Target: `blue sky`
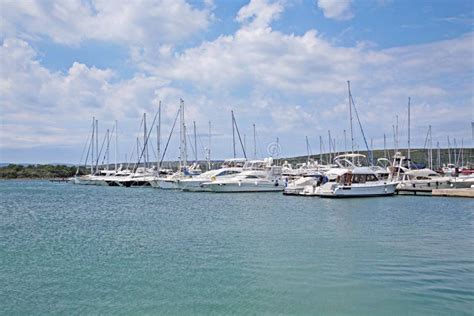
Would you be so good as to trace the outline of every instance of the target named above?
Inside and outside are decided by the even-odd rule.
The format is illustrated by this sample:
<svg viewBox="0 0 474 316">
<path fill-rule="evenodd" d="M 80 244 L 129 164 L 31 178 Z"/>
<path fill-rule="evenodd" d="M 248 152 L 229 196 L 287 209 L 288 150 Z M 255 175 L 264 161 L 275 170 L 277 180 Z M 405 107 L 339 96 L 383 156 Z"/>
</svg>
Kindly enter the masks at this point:
<svg viewBox="0 0 474 316">
<path fill-rule="evenodd" d="M 88 133 L 92 115 L 99 119 L 101 135 L 117 119 L 120 125 L 120 161 L 131 153 L 143 111 L 152 117 L 160 100 L 163 104 L 163 135 L 169 133 L 181 97 L 185 100 L 187 125 L 196 120 L 200 142 L 205 146 L 208 120 L 212 122 L 212 158 L 226 158 L 232 155 L 230 110 L 234 110 L 242 133 L 251 147 L 252 123 L 257 125 L 258 156 L 267 156 L 267 146 L 278 137 L 284 156 L 303 155 L 306 151 L 305 136 L 309 137 L 314 154 L 319 151 L 319 135 L 327 143 L 328 129 L 336 140 L 337 149 L 343 150 L 343 131 L 349 129 L 347 105 L 347 80 L 351 80 L 352 90 L 366 134 L 376 148 L 382 148 L 385 133 L 389 146 L 393 146 L 392 126 L 399 115 L 400 145 L 406 146 L 406 106 L 408 97 L 412 98 L 412 141 L 415 146 L 423 146 L 428 126 L 432 126 L 434 144 L 447 145 L 447 136 L 472 147 L 471 123 L 474 119 L 474 5 L 473 1 L 303 0 L 212 1 L 208 0 L 117 1 L 3 1 L 0 5 L 0 57 L 0 95 L 1 117 L 0 162 L 78 162 Z M 176 159 L 178 155 L 177 136 L 173 136 L 167 159 Z M 359 129 L 355 128 L 356 146 L 363 148 L 363 140 Z"/>
</svg>

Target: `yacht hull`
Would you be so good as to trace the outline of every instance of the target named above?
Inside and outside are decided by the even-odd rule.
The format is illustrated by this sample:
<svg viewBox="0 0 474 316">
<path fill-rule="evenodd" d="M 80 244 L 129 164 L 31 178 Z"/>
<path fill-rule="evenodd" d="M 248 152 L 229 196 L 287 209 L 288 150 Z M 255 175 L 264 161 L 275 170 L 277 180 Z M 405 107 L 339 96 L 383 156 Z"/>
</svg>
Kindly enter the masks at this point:
<svg viewBox="0 0 474 316">
<path fill-rule="evenodd" d="M 208 183 L 203 186 L 212 192 L 221 193 L 238 193 L 242 192 L 243 193 L 248 192 L 246 193 L 253 192 L 282 192 L 284 189 L 284 187 L 280 185 L 275 185 L 274 183 L 268 184 L 260 184 L 240 183 L 242 184 L 234 183 Z"/>
<path fill-rule="evenodd" d="M 398 183 L 388 183 L 384 184 L 357 185 L 346 186 L 342 185 L 332 184 L 328 186 L 324 186 L 319 188 L 321 189 L 315 194 L 321 197 L 334 198 L 343 198 L 366 197 L 372 197 L 387 196 L 394 195 L 396 187 Z"/>
</svg>

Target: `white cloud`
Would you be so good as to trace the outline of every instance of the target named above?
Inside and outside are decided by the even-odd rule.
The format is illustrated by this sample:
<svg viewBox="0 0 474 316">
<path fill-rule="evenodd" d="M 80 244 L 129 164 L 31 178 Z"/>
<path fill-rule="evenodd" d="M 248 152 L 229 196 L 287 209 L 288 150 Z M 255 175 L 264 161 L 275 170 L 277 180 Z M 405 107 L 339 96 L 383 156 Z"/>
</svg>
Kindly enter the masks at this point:
<svg viewBox="0 0 474 316">
<path fill-rule="evenodd" d="M 207 126 L 207 120 L 213 120 L 213 132 L 221 136 L 214 138 L 216 156 L 225 157 L 230 151 L 228 135 L 230 134 L 229 111 L 235 109 L 242 133 L 251 134 L 251 124 L 256 123 L 260 139 L 264 142 L 279 136 L 285 152 L 292 155 L 297 145 L 294 139 L 301 139 L 303 148 L 305 134 L 316 140 L 318 135 L 327 135 L 328 128 L 337 136 L 348 127 L 347 112 L 347 80 L 351 80 L 355 99 L 367 136 L 376 138 L 391 133 L 391 125 L 395 115 L 404 116 L 407 97 L 412 96 L 412 117 L 421 131 L 428 123 L 434 126 L 435 135 L 464 135 L 462 130 L 453 131 L 452 126 L 463 126 L 468 114 L 472 114 L 473 33 L 449 40 L 381 50 L 374 46 L 361 44 L 353 47 L 341 47 L 312 29 L 301 35 L 287 34 L 272 30 L 269 25 L 282 13 L 282 2 L 253 1 L 239 11 L 237 19 L 242 25 L 235 33 L 207 41 L 178 53 L 174 51 L 172 43 L 162 43 L 156 48 L 132 48 L 132 60 L 141 72 L 126 80 L 120 79 L 113 70 L 91 67 L 74 62 L 66 73 L 52 72 L 41 65 L 35 51 L 25 40 L 5 39 L 0 50 L 1 65 L 0 96 L 2 115 L 2 135 L 0 141 L 2 147 L 26 147 L 36 145 L 78 144 L 82 142 L 90 117 L 95 114 L 103 122 L 101 127 L 118 118 L 121 126 L 135 132 L 142 112 L 154 113 L 158 100 L 163 100 L 166 130 L 174 118 L 179 97 L 186 101 L 188 122 L 196 120 L 199 126 Z"/>
<path fill-rule="evenodd" d="M 271 2 L 264 0 L 251 0 L 250 3 L 242 7 L 239 11 L 236 18 L 237 21 L 246 25 L 253 28 L 265 28 L 269 26 L 272 21 L 278 18 L 281 13 L 284 9 L 283 5 L 280 1 Z"/>
<path fill-rule="evenodd" d="M 317 4 L 319 8 L 323 11 L 324 17 L 337 20 L 346 20 L 351 19 L 354 15 L 352 11 L 351 6 L 352 0 L 317 0 Z"/>
<path fill-rule="evenodd" d="M 85 40 L 101 40 L 143 46 L 154 46 L 161 43 L 173 43 L 189 37 L 206 29 L 213 16 L 208 8 L 201 10 L 196 9 L 183 0 L 123 1 L 118 2 L 102 0 L 81 1 L 77 0 L 54 2 L 24 0 L 26 1 L 3 1 L 2 5 L 0 27 L 2 37 L 17 37 L 29 40 L 47 37 L 56 42 L 69 45 L 76 45 Z"/>
</svg>

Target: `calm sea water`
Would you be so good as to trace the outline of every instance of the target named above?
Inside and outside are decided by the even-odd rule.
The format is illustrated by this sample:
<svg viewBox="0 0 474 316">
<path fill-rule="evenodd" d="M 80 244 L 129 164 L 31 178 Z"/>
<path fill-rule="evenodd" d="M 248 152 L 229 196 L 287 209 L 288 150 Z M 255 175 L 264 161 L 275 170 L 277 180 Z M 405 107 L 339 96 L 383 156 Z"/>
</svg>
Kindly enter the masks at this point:
<svg viewBox="0 0 474 316">
<path fill-rule="evenodd" d="M 37 181 L 0 181 L 0 314 L 298 314 L 353 315 L 473 315 L 474 306 L 474 200 L 458 198 L 400 197 L 338 200 L 311 198 L 286 197 L 277 193 L 255 194 L 226 194 L 186 193 L 148 189 L 78 186 Z"/>
</svg>

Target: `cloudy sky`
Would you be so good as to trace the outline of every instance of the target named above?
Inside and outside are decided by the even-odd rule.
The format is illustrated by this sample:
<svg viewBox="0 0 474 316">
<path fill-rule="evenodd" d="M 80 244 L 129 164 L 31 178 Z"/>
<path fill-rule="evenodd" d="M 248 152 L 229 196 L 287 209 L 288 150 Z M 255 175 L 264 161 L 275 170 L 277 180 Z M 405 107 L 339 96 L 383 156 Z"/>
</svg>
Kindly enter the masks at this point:
<svg viewBox="0 0 474 316">
<path fill-rule="evenodd" d="M 474 7 L 473 1 L 351 0 L 262 0 L 242 1 L 183 0 L 111 1 L 100 0 L 56 1 L 15 1 L 1 0 L 0 5 L 0 105 L 1 109 L 0 162 L 78 162 L 94 116 L 99 120 L 100 135 L 119 120 L 119 154 L 121 161 L 132 152 L 143 112 L 148 112 L 149 125 L 161 99 L 163 106 L 162 134 L 168 135 L 181 98 L 185 101 L 187 126 L 196 121 L 199 138 L 198 155 L 203 158 L 203 147 L 207 146 L 208 121 L 212 122 L 212 158 L 232 157 L 232 129 L 230 111 L 234 110 L 241 134 L 245 134 L 248 151 L 252 152 L 253 140 L 252 124 L 256 124 L 258 156 L 267 156 L 267 146 L 278 137 L 283 156 L 306 154 L 305 136 L 309 137 L 313 153 L 319 152 L 319 136 L 323 136 L 327 148 L 328 129 L 336 140 L 337 149 L 344 149 L 343 130 L 349 130 L 347 80 L 351 81 L 352 92 L 367 138 L 377 148 L 382 148 L 385 133 L 389 146 L 393 146 L 393 125 L 399 115 L 400 145 L 406 146 L 408 96 L 412 105 L 412 143 L 423 148 L 428 127 L 432 126 L 434 144 L 447 145 L 447 136 L 472 147 L 471 125 L 474 115 Z M 167 156 L 168 160 L 178 157 L 177 135 L 173 135 Z M 364 144 L 358 126 L 354 125 L 356 146 L 363 148 Z"/>
</svg>

